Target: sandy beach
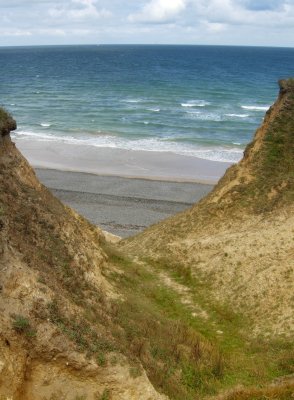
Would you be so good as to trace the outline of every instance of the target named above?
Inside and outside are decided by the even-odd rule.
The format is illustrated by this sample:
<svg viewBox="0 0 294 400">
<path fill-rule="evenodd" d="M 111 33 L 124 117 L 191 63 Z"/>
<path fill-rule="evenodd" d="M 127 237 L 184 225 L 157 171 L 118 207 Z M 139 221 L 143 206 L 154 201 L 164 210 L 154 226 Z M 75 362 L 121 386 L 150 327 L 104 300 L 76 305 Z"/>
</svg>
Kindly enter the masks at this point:
<svg viewBox="0 0 294 400">
<path fill-rule="evenodd" d="M 166 152 L 142 151 L 134 151 L 115 148 L 107 148 L 84 145 L 71 144 L 54 141 L 37 141 L 17 139 L 17 136 L 14 140 L 17 146 L 32 165 L 36 168 L 44 168 L 67 171 L 90 173 L 100 175 L 118 176 L 136 178 L 144 178 L 168 181 L 193 182 L 211 184 L 215 184 L 231 164 L 226 162 L 218 162 L 202 159 L 196 157 L 179 155 L 174 153 Z"/>
<path fill-rule="evenodd" d="M 39 178 L 59 199 L 79 212 L 93 223 L 114 234 L 124 237 L 136 234 L 150 225 L 181 211 L 191 206 L 208 193 L 230 165 L 229 163 L 216 162 L 169 153 L 162 153 L 125 150 L 87 146 L 41 141 L 15 140 L 17 146 L 35 169 Z"/>
</svg>

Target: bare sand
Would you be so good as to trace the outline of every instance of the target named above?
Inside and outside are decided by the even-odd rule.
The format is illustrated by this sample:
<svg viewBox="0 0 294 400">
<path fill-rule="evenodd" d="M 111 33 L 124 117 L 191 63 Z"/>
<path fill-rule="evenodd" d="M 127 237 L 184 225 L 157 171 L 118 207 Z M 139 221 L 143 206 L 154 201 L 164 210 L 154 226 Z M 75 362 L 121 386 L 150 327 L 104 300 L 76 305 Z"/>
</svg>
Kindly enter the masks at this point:
<svg viewBox="0 0 294 400">
<path fill-rule="evenodd" d="M 230 163 L 216 162 L 164 152 L 135 151 L 70 144 L 53 141 L 32 141 L 15 138 L 17 146 L 35 169 L 39 178 L 59 199 L 73 208 L 102 229 L 123 237 L 134 235 L 149 226 L 189 207 L 208 193 L 230 165 Z"/>
<path fill-rule="evenodd" d="M 223 162 L 217 162 L 201 159 L 195 157 L 179 155 L 167 152 L 137 151 L 126 150 L 114 148 L 105 148 L 83 145 L 70 144 L 53 141 L 35 141 L 19 139 L 16 138 L 15 141 L 18 147 L 24 155 L 34 167 L 76 172 L 85 172 L 100 175 L 119 176 L 135 178 L 143 178 L 170 181 L 193 182 L 215 184 L 231 164 Z"/>
</svg>

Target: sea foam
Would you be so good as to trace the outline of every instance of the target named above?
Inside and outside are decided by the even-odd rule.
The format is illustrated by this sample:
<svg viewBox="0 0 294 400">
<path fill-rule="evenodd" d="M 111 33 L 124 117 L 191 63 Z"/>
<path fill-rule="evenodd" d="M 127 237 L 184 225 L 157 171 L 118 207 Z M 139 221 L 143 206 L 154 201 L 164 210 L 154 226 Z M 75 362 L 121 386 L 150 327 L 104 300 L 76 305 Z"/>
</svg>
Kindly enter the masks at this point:
<svg viewBox="0 0 294 400">
<path fill-rule="evenodd" d="M 193 119 L 204 121 L 208 121 L 217 122 L 224 120 L 223 119 L 222 115 L 218 113 L 208 113 L 197 111 L 192 112 L 188 111 L 186 114 L 188 118 Z"/>
<path fill-rule="evenodd" d="M 194 145 L 173 141 L 168 141 L 165 139 L 156 138 L 128 139 L 107 134 L 101 134 L 81 137 L 65 136 L 45 134 L 39 132 L 25 131 L 18 131 L 13 134 L 13 138 L 21 140 L 31 140 L 33 138 L 38 141 L 51 141 L 75 145 L 84 145 L 102 148 L 110 148 L 134 151 L 165 152 L 168 152 L 184 156 L 195 157 L 212 161 L 227 162 L 235 163 L 241 159 L 243 153 L 242 149 L 235 147 L 220 147 L 222 146 L 207 147 L 199 145 Z"/>
<path fill-rule="evenodd" d="M 225 116 L 235 118 L 245 118 L 249 117 L 249 114 L 240 114 L 228 113 L 230 114 L 225 114 Z"/>
<path fill-rule="evenodd" d="M 184 103 L 181 103 L 181 106 L 184 107 L 204 107 L 211 104 L 211 103 L 204 100 L 191 100 Z"/>
<path fill-rule="evenodd" d="M 129 103 L 138 103 L 142 102 L 142 99 L 125 99 L 123 100 L 122 101 L 122 102 Z"/>
<path fill-rule="evenodd" d="M 241 108 L 246 110 L 259 111 L 266 111 L 268 110 L 270 106 L 255 106 L 255 105 L 253 106 L 241 105 Z"/>
</svg>

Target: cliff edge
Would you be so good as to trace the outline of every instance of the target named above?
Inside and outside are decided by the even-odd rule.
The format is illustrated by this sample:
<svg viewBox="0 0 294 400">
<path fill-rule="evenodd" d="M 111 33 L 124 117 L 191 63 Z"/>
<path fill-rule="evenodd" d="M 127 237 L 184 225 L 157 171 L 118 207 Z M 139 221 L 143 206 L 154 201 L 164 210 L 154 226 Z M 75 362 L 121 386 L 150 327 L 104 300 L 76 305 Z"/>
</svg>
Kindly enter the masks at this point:
<svg viewBox="0 0 294 400">
<path fill-rule="evenodd" d="M 10 132 L 16 129 L 17 127 L 15 120 L 10 116 L 10 114 L 3 109 L 0 108 L 0 138 L 2 141 L 5 136 L 9 136 Z"/>
<path fill-rule="evenodd" d="M 35 173 L 10 140 L 9 132 L 16 128 L 16 123 L 4 110 L 0 110 L 0 332 L 0 398 L 5 400 L 102 399 L 164 399 L 157 393 L 139 362 L 137 367 L 139 372 L 136 376 L 130 373 L 133 363 L 123 345 L 114 336 L 114 326 L 111 322 L 110 313 L 112 303 L 118 300 L 121 296 L 105 276 L 105 270 L 112 270 L 108 258 L 102 248 L 104 237 L 101 230 L 94 226 L 57 200 L 37 179 Z M 120 335 L 124 336 L 122 327 Z"/>
</svg>

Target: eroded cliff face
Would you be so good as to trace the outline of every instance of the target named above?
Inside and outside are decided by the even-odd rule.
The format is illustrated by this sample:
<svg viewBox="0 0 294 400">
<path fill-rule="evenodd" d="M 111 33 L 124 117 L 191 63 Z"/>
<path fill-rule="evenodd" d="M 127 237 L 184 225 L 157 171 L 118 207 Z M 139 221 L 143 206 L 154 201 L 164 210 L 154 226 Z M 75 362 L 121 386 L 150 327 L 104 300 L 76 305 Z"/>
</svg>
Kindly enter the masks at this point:
<svg viewBox="0 0 294 400">
<path fill-rule="evenodd" d="M 142 367 L 140 375 L 133 377 L 130 372 L 131 366 L 127 357 L 117 347 L 110 327 L 109 312 L 113 300 L 121 297 L 104 276 L 105 270 L 110 270 L 108 259 L 101 246 L 104 239 L 102 232 L 56 199 L 37 179 L 32 169 L 10 140 L 9 132 L 17 127 L 11 117 L 1 110 L 0 115 L 0 335 L 0 398 L 5 400 L 84 399 L 163 399 L 152 386 Z"/>
<path fill-rule="evenodd" d="M 293 265 L 294 245 L 293 238 L 294 216 L 294 79 L 280 81 L 280 91 L 277 101 L 268 111 L 261 126 L 256 132 L 253 140 L 246 148 L 243 159 L 236 165 L 231 167 L 209 195 L 189 210 L 151 227 L 136 237 L 123 241 L 121 245 L 122 250 L 165 263 L 168 268 L 175 264 L 184 271 L 190 270 L 193 276 L 211 287 L 211 293 L 217 300 L 252 318 L 252 333 L 266 335 L 279 334 L 294 335 L 294 305 L 293 298 L 294 286 Z"/>
<path fill-rule="evenodd" d="M 230 168 L 218 184 L 208 200 L 213 203 L 227 206 L 232 205 L 232 212 L 236 208 L 249 212 L 257 214 L 274 210 L 286 204 L 293 203 L 294 199 L 293 165 L 294 151 L 294 79 L 279 81 L 280 90 L 277 100 L 266 113 L 262 124 L 255 134 L 252 142 L 246 147 L 243 158 L 237 165 Z"/>
<path fill-rule="evenodd" d="M 154 226 L 137 236 L 114 246 L 107 244 L 102 231 L 61 203 L 39 182 L 30 166 L 11 142 L 9 132 L 16 127 L 15 122 L 4 111 L 0 113 L 0 399 L 11 400 L 125 400 L 158 400 L 167 398 L 161 392 L 176 400 L 202 398 L 226 390 L 231 386 L 238 385 L 236 389 L 215 399 L 288 398 L 293 395 L 293 370 L 294 280 L 293 273 L 294 243 L 293 170 L 294 148 L 294 81 L 281 81 L 279 99 L 266 115 L 264 122 L 245 152 L 244 159 L 228 171 L 211 194 L 189 210 Z M 237 324 L 233 310 L 242 315 L 247 324 Z M 241 388 L 239 384 L 257 386 L 264 385 L 261 389 Z M 273 339 L 281 339 L 282 346 L 275 347 Z M 274 376 L 279 378 L 279 382 L 271 382 Z"/>
</svg>

